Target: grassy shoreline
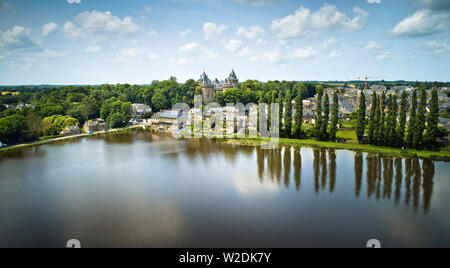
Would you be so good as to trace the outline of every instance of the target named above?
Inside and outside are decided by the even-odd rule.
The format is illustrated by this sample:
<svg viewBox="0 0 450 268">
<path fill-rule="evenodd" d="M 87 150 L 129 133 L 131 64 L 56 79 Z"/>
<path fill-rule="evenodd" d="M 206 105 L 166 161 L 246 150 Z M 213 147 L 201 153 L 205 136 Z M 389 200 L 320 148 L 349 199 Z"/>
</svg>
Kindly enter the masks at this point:
<svg viewBox="0 0 450 268">
<path fill-rule="evenodd" d="M 377 153 L 403 158 L 412 158 L 417 157 L 422 158 L 426 158 L 437 161 L 450 162 L 450 151 L 444 150 L 434 151 L 407 149 L 403 150 L 398 148 L 375 146 L 366 144 L 348 143 L 339 143 L 323 141 L 319 141 L 311 139 L 305 139 L 299 140 L 295 139 L 279 138 L 279 145 L 286 145 L 302 147 L 338 149 L 354 151 L 358 152 Z M 69 137 L 57 138 L 34 143 L 13 146 L 0 149 L 0 153 L 19 151 L 25 149 L 52 143 L 69 141 L 86 137 L 91 137 L 122 134 L 137 131 L 144 131 L 143 127 L 132 127 L 121 129 L 91 134 L 86 134 Z M 242 139 L 232 138 L 225 138 L 221 139 L 216 139 L 228 144 L 246 146 L 260 146 L 262 142 L 266 142 L 270 140 L 266 139 L 260 138 L 255 139 L 247 138 Z"/>
<path fill-rule="evenodd" d="M 87 137 L 94 137 L 110 135 L 114 135 L 128 133 L 135 131 L 141 131 L 144 129 L 141 127 L 128 127 L 130 128 L 126 128 L 120 129 L 107 131 L 105 132 L 99 132 L 91 134 L 83 134 L 74 136 L 70 136 L 58 138 L 50 139 L 38 142 L 26 144 L 16 145 L 9 147 L 4 148 L 0 148 L 0 154 L 2 153 L 13 152 L 22 150 L 52 143 L 63 142 L 70 141 Z"/>
<path fill-rule="evenodd" d="M 366 144 L 344 143 L 339 143 L 320 141 L 309 139 L 300 140 L 292 139 L 280 138 L 279 145 L 287 145 L 303 147 L 336 149 L 349 150 L 359 152 L 376 153 L 380 153 L 394 157 L 407 158 L 419 157 L 420 158 L 426 158 L 437 161 L 450 162 L 450 151 L 429 151 L 425 150 L 403 149 L 387 147 L 375 146 Z M 247 138 L 245 139 L 223 139 L 224 143 L 246 146 L 259 146 L 262 142 L 269 141 L 266 139 L 259 138 L 257 139 L 253 139 Z"/>
</svg>

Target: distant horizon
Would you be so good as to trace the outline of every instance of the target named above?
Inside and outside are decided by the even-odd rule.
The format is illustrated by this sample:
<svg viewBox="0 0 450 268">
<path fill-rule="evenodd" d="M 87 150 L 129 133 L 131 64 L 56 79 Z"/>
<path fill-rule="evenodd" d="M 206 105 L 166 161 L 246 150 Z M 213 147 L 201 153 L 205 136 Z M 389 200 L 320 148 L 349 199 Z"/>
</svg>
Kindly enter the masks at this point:
<svg viewBox="0 0 450 268">
<path fill-rule="evenodd" d="M 56 86 L 60 87 L 69 86 L 99 86 L 108 84 L 109 85 L 126 85 L 124 84 L 144 86 L 153 84 L 150 82 L 148 83 L 106 83 L 84 84 L 50 84 L 46 83 L 42 84 L 26 84 L 4 85 L 0 85 L 0 87 L 18 87 L 25 86 L 23 87 L 40 86 Z M 263 81 L 256 79 L 246 79 L 248 80 L 239 81 L 239 85 L 249 80 L 255 81 L 256 80 L 262 83 L 268 83 L 269 81 L 274 82 L 274 81 L 283 82 L 312 83 L 316 82 L 317 83 L 334 83 L 332 82 L 339 83 L 364 83 L 364 80 L 351 80 L 347 81 L 337 80 L 276 80 L 278 79 Z M 389 83 L 403 82 L 408 83 L 439 83 L 450 84 L 450 81 L 436 81 L 406 80 L 371 80 L 367 82 L 370 84 L 373 83 L 378 83 L 382 82 Z M 177 83 L 182 84 L 186 83 L 188 80 L 192 80 L 196 81 L 198 80 L 192 78 L 182 82 L 177 79 Z M 158 80 L 156 79 L 152 81 L 166 81 L 171 78 L 168 78 L 163 80 Z"/>
</svg>

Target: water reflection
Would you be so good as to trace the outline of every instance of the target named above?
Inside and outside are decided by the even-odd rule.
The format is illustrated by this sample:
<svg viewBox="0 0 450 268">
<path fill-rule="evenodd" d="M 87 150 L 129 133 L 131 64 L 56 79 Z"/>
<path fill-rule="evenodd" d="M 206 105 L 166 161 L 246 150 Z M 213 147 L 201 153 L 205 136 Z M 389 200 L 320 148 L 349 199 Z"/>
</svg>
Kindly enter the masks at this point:
<svg viewBox="0 0 450 268">
<path fill-rule="evenodd" d="M 430 208 L 433 192 L 435 167 L 433 160 L 420 160 L 419 158 L 405 159 L 386 157 L 381 154 L 355 152 L 354 157 L 354 194 L 357 199 L 361 198 L 361 193 L 364 189 L 368 200 L 374 197 L 377 200 L 392 200 L 396 206 L 400 206 L 402 202 L 406 208 L 412 207 L 416 211 L 422 208 L 426 213 Z M 300 191 L 302 176 L 302 163 L 301 148 L 292 147 L 281 147 L 274 150 L 264 150 L 256 147 L 256 155 L 259 179 L 262 184 L 266 178 L 290 189 L 292 178 L 296 191 Z M 337 181 L 337 172 L 336 151 L 332 149 L 312 149 L 313 163 L 313 187 L 316 195 L 326 191 L 331 194 L 335 192 Z"/>
<path fill-rule="evenodd" d="M 232 145 L 214 140 L 178 140 L 154 135 L 136 134 L 115 137 L 82 139 L 78 142 L 47 145 L 17 153 L 0 155 L 0 216 L 0 245 L 23 245 L 57 246 L 74 236 L 88 242 L 88 246 L 250 247 L 331 246 L 359 247 L 372 237 L 377 237 L 387 246 L 447 246 L 450 240 L 448 210 L 448 164 L 427 160 L 394 158 L 379 154 L 357 153 L 343 150 L 317 149 L 283 146 L 273 150 Z"/>
</svg>

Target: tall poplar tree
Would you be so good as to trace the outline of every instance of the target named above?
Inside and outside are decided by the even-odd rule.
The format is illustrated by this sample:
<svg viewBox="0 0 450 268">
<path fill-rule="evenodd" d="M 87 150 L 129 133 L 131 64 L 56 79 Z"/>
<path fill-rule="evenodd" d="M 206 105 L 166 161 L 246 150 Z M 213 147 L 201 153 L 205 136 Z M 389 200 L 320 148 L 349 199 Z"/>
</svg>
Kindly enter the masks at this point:
<svg viewBox="0 0 450 268">
<path fill-rule="evenodd" d="M 421 92 L 417 115 L 416 117 L 414 131 L 414 145 L 416 148 L 420 148 L 423 144 L 423 136 L 425 128 L 426 118 L 426 114 L 427 96 L 426 89 L 425 87 L 421 87 Z"/>
<path fill-rule="evenodd" d="M 378 98 L 376 92 L 374 91 L 372 95 L 372 103 L 370 117 L 369 126 L 369 130 L 368 135 L 369 143 L 373 145 L 376 140 L 375 135 L 375 130 L 377 126 L 376 116 L 378 107 Z"/>
<path fill-rule="evenodd" d="M 364 90 L 361 90 L 359 106 L 358 112 L 357 123 L 356 132 L 359 143 L 361 143 L 363 141 L 366 123 L 366 117 L 365 119 L 366 113 L 366 103 Z"/>
<path fill-rule="evenodd" d="M 293 134 L 294 138 L 299 139 L 301 138 L 302 132 L 303 112 L 303 96 L 302 98 L 303 93 L 303 89 L 300 87 L 298 90 L 296 100 L 296 110 L 294 118 L 295 122 L 294 127 L 294 132 Z"/>
<path fill-rule="evenodd" d="M 330 138 L 331 141 L 336 141 L 336 137 L 338 129 L 339 113 L 339 100 L 337 91 L 335 89 L 333 96 L 333 102 L 331 116 Z"/>
<path fill-rule="evenodd" d="M 432 95 L 430 103 L 430 111 L 428 115 L 427 122 L 427 129 L 425 139 L 426 146 L 429 148 L 435 148 L 437 144 L 438 131 L 439 115 L 439 103 L 438 94 L 436 89 L 432 90 Z"/>
<path fill-rule="evenodd" d="M 395 94 L 394 96 L 390 95 L 390 105 L 389 109 L 387 127 L 388 131 L 387 132 L 387 136 L 388 146 L 393 147 L 396 143 L 397 134 L 396 136 L 397 123 L 398 109 L 398 105 L 397 100 L 398 98 Z"/>
<path fill-rule="evenodd" d="M 400 106 L 401 104 L 400 112 L 399 125 L 397 131 L 396 145 L 401 148 L 404 144 L 405 133 L 406 129 L 407 115 L 408 104 L 406 91 L 403 91 L 402 93 Z"/>
<path fill-rule="evenodd" d="M 322 130 L 321 126 L 322 120 L 322 103 L 323 93 L 323 89 L 321 85 L 316 86 L 317 96 L 316 112 L 315 119 L 315 137 L 319 139 L 320 139 L 321 135 L 321 130 Z"/>
<path fill-rule="evenodd" d="M 378 141 L 378 145 L 385 145 L 385 124 L 386 116 L 385 112 L 386 106 L 386 96 L 385 92 L 383 92 L 380 99 L 380 113 L 379 128 Z"/>
<path fill-rule="evenodd" d="M 288 90 L 286 94 L 285 102 L 285 106 L 284 125 L 284 136 L 287 138 L 291 138 L 292 136 L 292 99 L 290 90 Z"/>
<path fill-rule="evenodd" d="M 409 147 L 414 147 L 414 136 L 415 132 L 414 127 L 415 129 L 415 123 L 417 112 L 417 104 L 418 106 L 417 99 L 417 89 L 413 89 L 415 90 L 412 92 L 411 100 L 410 117 L 408 128 L 407 142 Z"/>
<path fill-rule="evenodd" d="M 330 107 L 329 96 L 327 92 L 326 91 L 324 98 L 324 102 L 323 106 L 324 111 L 322 119 L 321 128 L 322 128 L 321 133 L 321 139 L 324 140 L 328 139 L 328 127 L 330 112 Z"/>
</svg>

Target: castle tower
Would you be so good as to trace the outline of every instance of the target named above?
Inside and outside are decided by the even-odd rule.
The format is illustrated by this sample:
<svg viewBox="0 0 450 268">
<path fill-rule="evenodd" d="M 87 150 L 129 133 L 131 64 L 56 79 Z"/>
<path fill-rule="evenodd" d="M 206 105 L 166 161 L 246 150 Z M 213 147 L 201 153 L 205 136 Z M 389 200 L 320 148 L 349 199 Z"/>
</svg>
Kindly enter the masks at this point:
<svg viewBox="0 0 450 268">
<path fill-rule="evenodd" d="M 197 81 L 201 87 L 202 89 L 203 101 L 204 103 L 208 103 L 214 101 L 215 90 L 213 84 L 204 71 L 201 75 L 199 80 Z"/>
<path fill-rule="evenodd" d="M 233 69 L 231 73 L 228 78 L 228 79 L 231 84 L 233 88 L 238 88 L 239 86 L 239 81 Z"/>
</svg>

